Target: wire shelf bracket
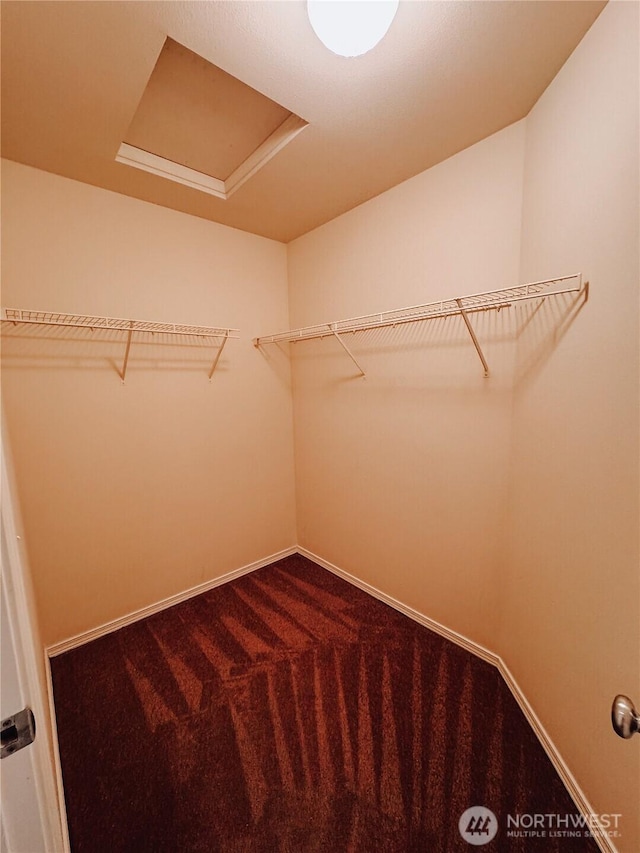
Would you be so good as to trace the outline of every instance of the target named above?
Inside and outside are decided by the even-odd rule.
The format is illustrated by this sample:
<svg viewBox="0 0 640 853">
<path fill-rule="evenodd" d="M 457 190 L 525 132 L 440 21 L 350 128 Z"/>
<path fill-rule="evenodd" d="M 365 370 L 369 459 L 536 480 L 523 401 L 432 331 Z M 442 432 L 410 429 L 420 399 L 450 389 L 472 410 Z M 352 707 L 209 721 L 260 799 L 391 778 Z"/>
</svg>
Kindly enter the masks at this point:
<svg viewBox="0 0 640 853">
<path fill-rule="evenodd" d="M 363 377 L 365 372 L 341 337 L 341 333 L 361 331 L 452 316 L 461 316 L 468 331 L 482 365 L 485 377 L 489 377 L 489 367 L 470 320 L 469 314 L 511 307 L 515 303 L 539 298 L 541 305 L 547 298 L 567 294 L 584 294 L 585 302 L 588 297 L 589 282 L 583 282 L 582 273 L 568 275 L 471 295 L 337 321 L 310 326 L 255 338 L 253 342 L 255 347 L 273 343 L 294 342 L 335 336 Z"/>
<path fill-rule="evenodd" d="M 217 339 L 221 341 L 217 347 L 208 377 L 211 381 L 228 338 L 238 338 L 238 329 L 135 320 L 85 315 L 57 313 L 22 309 L 2 308 L 1 319 L 14 325 L 29 324 L 73 328 L 83 328 L 91 330 L 104 329 L 127 332 L 124 357 L 121 371 L 117 371 L 124 385 L 134 333 L 154 335 L 158 333 L 191 337 Z"/>
</svg>

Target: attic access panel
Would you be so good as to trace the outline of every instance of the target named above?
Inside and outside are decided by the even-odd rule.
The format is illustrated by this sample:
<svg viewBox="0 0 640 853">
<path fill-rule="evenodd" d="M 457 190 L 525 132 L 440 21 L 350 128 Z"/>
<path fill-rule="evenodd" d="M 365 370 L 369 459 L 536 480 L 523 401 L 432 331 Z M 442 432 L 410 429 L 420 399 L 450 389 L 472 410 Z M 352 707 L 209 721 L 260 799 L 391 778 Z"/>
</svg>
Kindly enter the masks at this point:
<svg viewBox="0 0 640 853">
<path fill-rule="evenodd" d="M 117 161 L 226 199 L 308 125 L 303 119 L 172 39 L 167 37 L 125 137 L 116 157 Z"/>
</svg>

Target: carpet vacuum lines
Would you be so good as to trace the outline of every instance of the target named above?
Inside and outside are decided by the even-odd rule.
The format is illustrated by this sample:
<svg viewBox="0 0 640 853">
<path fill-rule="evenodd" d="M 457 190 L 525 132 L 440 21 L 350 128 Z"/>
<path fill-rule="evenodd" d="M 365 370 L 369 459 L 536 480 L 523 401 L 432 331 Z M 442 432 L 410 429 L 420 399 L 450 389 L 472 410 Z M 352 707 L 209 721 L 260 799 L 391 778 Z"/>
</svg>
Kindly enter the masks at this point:
<svg viewBox="0 0 640 853">
<path fill-rule="evenodd" d="M 448 853 L 482 845 L 489 852 L 597 853 L 598 847 L 590 836 L 510 831 L 509 816 L 557 815 L 570 826 L 577 808 L 497 669 L 302 556 L 292 555 L 50 659 L 72 853 L 342 853 Z M 471 807 L 483 807 L 485 812 L 464 816 Z"/>
</svg>

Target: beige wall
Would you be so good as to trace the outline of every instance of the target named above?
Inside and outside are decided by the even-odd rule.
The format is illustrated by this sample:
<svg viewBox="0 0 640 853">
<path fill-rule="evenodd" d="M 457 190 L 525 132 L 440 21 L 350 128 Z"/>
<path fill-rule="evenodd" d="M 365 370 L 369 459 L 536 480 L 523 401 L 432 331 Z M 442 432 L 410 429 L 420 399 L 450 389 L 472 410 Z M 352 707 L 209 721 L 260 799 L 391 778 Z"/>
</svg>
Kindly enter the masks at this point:
<svg viewBox="0 0 640 853">
<path fill-rule="evenodd" d="M 493 375 L 487 379 L 460 317 L 349 336 L 347 342 L 368 374 L 362 379 L 335 339 L 294 344 L 294 397 L 299 543 L 316 554 L 446 625 L 494 649 L 496 642 L 496 574 L 502 558 L 502 532 L 505 522 L 510 423 L 513 332 L 507 312 L 477 315 L 473 318 Z M 509 286 L 518 280 L 524 129 L 520 122 L 333 221 L 289 245 L 290 312 L 294 327 Z"/>
<path fill-rule="evenodd" d="M 474 352 L 456 320 L 350 336 L 347 342 L 368 372 L 363 380 L 334 340 L 294 345 L 294 399 L 299 542 L 313 552 L 502 655 L 596 811 L 623 813 L 619 850 L 639 850 L 637 783 L 640 773 L 637 745 L 617 739 L 608 722 L 613 695 L 626 691 L 639 702 L 638 401 L 638 4 L 610 3 L 526 121 L 507 129 L 289 245 L 289 281 L 292 324 L 304 325 L 580 271 L 591 281 L 591 297 L 581 309 L 570 297 L 548 300 L 532 318 L 524 307 L 474 320 L 494 375 L 483 381 Z"/>
<path fill-rule="evenodd" d="M 229 341 L 211 383 L 206 379 L 214 350 L 171 346 L 170 339 L 133 347 L 124 386 L 117 375 L 125 351 L 122 334 L 115 342 L 104 341 L 104 332 L 73 334 L 43 328 L 25 338 L 24 326 L 8 332 L 3 341 L 3 403 L 9 430 L 44 644 L 56 642 L 296 544 L 290 378 L 286 361 L 266 360 L 252 345 L 252 338 L 264 328 L 288 326 L 286 249 L 284 245 L 9 162 L 3 164 L 3 306 L 240 328 L 240 340 Z"/>
<path fill-rule="evenodd" d="M 623 812 L 619 850 L 640 851 L 639 799 L 640 743 L 619 740 L 608 725 L 611 702 L 616 693 L 626 693 L 640 703 L 640 558 L 638 545 L 639 495 L 639 380 L 638 343 L 639 297 L 639 141 L 638 132 L 639 4 L 610 3 L 527 119 L 521 276 L 525 280 L 580 269 L 591 282 L 590 300 L 545 359 L 537 359 L 516 386 L 510 504 L 511 510 L 510 548 L 500 584 L 500 607 L 504 621 L 498 648 L 594 806 L 599 812 Z M 545 320 L 538 321 L 522 344 L 525 356 L 534 339 L 546 336 Z"/>
</svg>

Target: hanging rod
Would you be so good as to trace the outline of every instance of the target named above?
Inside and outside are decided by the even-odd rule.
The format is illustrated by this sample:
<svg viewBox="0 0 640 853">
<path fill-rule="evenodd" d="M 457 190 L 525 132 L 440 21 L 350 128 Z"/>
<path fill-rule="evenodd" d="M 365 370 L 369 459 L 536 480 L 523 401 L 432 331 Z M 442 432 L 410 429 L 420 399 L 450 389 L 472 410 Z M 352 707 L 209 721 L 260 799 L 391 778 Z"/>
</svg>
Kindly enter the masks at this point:
<svg viewBox="0 0 640 853">
<path fill-rule="evenodd" d="M 356 332 L 456 315 L 462 316 L 483 365 L 485 376 L 489 373 L 488 366 L 467 315 L 477 312 L 507 308 L 516 302 L 570 293 L 588 292 L 588 285 L 582 281 L 582 273 L 569 275 L 486 292 L 352 318 L 295 329 L 271 335 L 254 338 L 254 346 L 259 347 L 265 344 L 316 339 L 331 336 L 337 337 L 363 376 L 364 372 L 340 337 L 341 333 Z"/>
<path fill-rule="evenodd" d="M 122 370 L 119 374 L 124 384 L 132 340 L 134 332 L 154 334 L 158 333 L 208 338 L 221 338 L 222 342 L 216 351 L 215 357 L 209 373 L 210 381 L 212 377 L 227 339 L 238 338 L 238 329 L 158 322 L 73 314 L 69 314 L 21 309 L 3 308 L 1 320 L 15 324 L 34 324 L 63 327 L 84 328 L 91 330 L 104 329 L 128 332 Z"/>
</svg>

